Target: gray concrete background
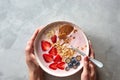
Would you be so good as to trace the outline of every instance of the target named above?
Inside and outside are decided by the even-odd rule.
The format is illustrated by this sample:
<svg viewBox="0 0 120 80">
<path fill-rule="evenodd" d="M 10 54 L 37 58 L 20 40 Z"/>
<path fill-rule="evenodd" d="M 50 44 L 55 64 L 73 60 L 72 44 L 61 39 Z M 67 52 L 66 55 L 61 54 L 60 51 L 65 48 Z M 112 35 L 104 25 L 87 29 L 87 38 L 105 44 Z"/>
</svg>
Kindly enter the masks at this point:
<svg viewBox="0 0 120 80">
<path fill-rule="evenodd" d="M 63 20 L 69 21 L 74 23 L 80 26 L 86 33 L 89 39 L 92 41 L 96 56 L 96 58 L 104 63 L 104 68 L 100 69 L 98 69 L 99 75 L 99 79 L 102 80 L 120 80 L 120 28 L 120 0 L 0 0 L 0 80 L 27 80 L 28 78 L 27 67 L 25 62 L 25 58 L 24 51 L 27 40 L 28 40 L 36 28 L 44 25 L 54 21 Z M 61 78 L 54 77 L 50 75 L 46 74 L 47 80 L 80 80 L 80 73 L 78 73 L 74 75 L 69 77 Z"/>
</svg>

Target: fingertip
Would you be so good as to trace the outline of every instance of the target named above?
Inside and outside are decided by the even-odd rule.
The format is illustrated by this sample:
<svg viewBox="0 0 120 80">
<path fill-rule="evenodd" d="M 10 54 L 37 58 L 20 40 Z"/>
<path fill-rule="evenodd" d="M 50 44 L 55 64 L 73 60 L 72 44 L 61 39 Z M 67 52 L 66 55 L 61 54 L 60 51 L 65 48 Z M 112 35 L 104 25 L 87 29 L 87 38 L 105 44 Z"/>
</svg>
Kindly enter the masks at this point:
<svg viewBox="0 0 120 80">
<path fill-rule="evenodd" d="M 89 62 L 88 57 L 86 55 L 84 58 L 84 67 L 87 67 Z"/>
<path fill-rule="evenodd" d="M 84 59 L 84 61 L 88 61 L 88 56 L 85 56 Z"/>
<path fill-rule="evenodd" d="M 89 43 L 91 43 L 91 40 L 88 40 Z"/>
<path fill-rule="evenodd" d="M 84 59 L 83 72 L 85 74 L 87 74 L 89 71 L 89 63 L 88 58 L 89 57 L 85 56 Z"/>
<path fill-rule="evenodd" d="M 93 49 L 92 44 L 90 40 L 88 40 L 89 42 L 89 52 L 90 50 L 89 54 L 90 52 L 89 56 L 93 58 L 95 58 L 94 50 Z"/>
<path fill-rule="evenodd" d="M 88 40 L 90 48 L 92 48 L 92 45 L 91 40 Z"/>
<path fill-rule="evenodd" d="M 44 27 L 43 26 L 38 28 L 39 29 L 39 33 Z"/>
</svg>

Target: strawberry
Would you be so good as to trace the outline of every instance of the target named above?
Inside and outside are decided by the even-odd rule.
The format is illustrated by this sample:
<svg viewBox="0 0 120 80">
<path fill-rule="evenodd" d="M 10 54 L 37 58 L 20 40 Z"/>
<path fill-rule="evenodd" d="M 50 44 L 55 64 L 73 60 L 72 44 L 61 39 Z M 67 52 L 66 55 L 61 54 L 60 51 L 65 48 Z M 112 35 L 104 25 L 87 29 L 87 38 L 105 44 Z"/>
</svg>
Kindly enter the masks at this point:
<svg viewBox="0 0 120 80">
<path fill-rule="evenodd" d="M 62 61 L 62 57 L 59 55 L 57 55 L 54 60 L 54 62 L 56 62 L 57 63 Z"/>
<path fill-rule="evenodd" d="M 49 54 L 53 55 L 57 55 L 57 49 L 54 47 L 52 47 L 49 52 Z"/>
<path fill-rule="evenodd" d="M 65 64 L 65 62 L 61 62 L 57 64 L 57 67 L 62 70 L 64 70 Z"/>
<path fill-rule="evenodd" d="M 53 63 L 49 65 L 49 68 L 55 70 L 57 69 L 57 63 Z"/>
<path fill-rule="evenodd" d="M 54 43 L 56 43 L 57 39 L 57 37 L 58 36 L 54 35 L 51 37 L 51 41 Z"/>
<path fill-rule="evenodd" d="M 47 51 L 51 46 L 51 43 L 47 41 L 43 40 L 41 42 L 41 46 L 43 51 Z"/>
<path fill-rule="evenodd" d="M 49 54 L 43 54 L 43 57 L 46 62 L 49 63 L 53 61 L 53 56 Z"/>
</svg>

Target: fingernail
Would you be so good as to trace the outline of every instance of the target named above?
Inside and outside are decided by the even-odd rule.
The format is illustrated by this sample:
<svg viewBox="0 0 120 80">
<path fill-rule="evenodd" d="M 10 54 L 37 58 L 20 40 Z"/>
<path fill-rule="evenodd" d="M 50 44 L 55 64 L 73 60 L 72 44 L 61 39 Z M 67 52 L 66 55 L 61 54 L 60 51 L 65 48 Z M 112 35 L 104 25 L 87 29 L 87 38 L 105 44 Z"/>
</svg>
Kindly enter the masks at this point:
<svg viewBox="0 0 120 80">
<path fill-rule="evenodd" d="M 92 43 L 90 42 L 92 41 L 88 40 L 89 43 Z"/>
</svg>

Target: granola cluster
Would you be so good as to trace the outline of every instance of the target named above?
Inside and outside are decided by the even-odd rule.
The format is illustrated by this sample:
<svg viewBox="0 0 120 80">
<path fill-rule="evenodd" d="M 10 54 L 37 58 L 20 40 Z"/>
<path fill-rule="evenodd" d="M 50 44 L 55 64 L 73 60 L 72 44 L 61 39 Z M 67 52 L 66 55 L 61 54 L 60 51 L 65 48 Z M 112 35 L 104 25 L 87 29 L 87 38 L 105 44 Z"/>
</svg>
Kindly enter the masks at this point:
<svg viewBox="0 0 120 80">
<path fill-rule="evenodd" d="M 65 43 L 61 44 L 60 44 L 59 40 L 58 42 L 53 45 L 57 48 L 58 52 L 58 53 L 62 58 L 64 62 L 66 58 L 72 58 L 75 53 L 75 51 L 70 48 L 69 49 Z"/>
</svg>

